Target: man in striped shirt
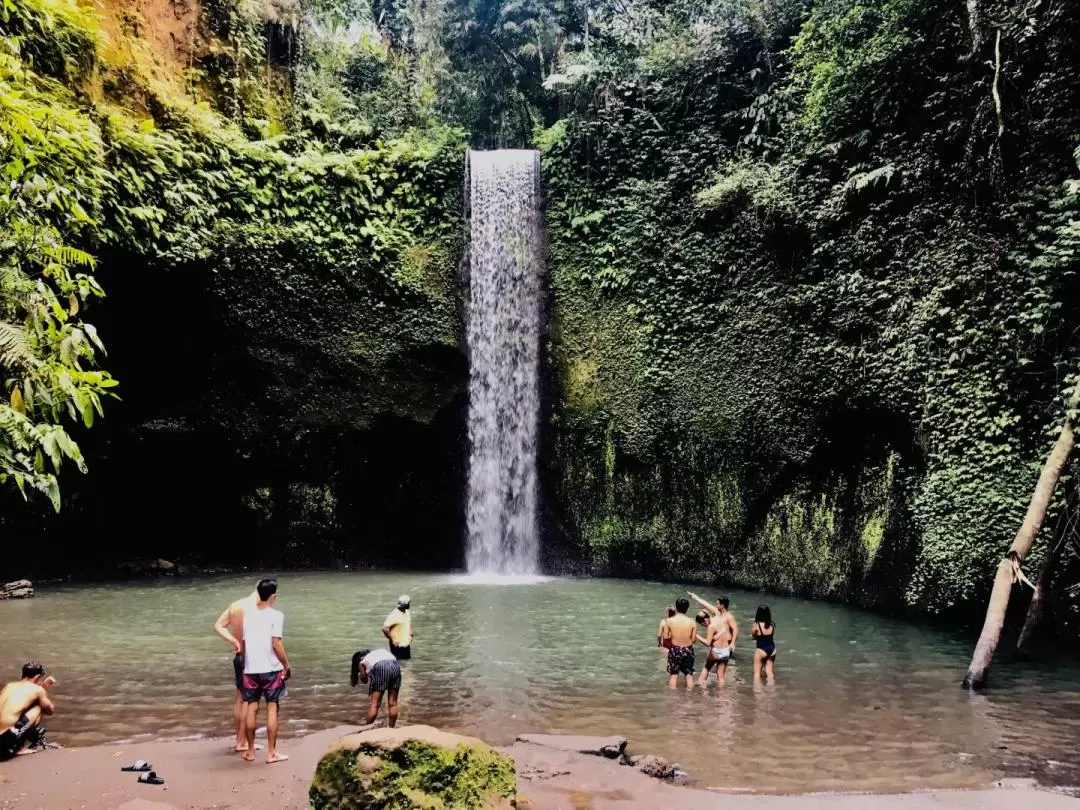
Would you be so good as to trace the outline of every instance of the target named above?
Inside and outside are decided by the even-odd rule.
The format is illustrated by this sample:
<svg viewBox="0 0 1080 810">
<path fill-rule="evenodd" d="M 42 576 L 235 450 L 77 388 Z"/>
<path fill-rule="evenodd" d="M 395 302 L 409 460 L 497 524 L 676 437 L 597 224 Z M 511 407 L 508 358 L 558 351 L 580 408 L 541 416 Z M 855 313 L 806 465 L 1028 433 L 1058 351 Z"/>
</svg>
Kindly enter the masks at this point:
<svg viewBox="0 0 1080 810">
<path fill-rule="evenodd" d="M 355 687 L 359 681 L 368 685 L 370 701 L 365 722 L 369 724 L 374 722 L 378 714 L 383 694 L 386 693 L 389 727 L 395 727 L 398 715 L 398 699 L 401 683 L 401 669 L 396 657 L 387 649 L 359 650 L 353 655 L 350 679 L 351 685 Z"/>
</svg>

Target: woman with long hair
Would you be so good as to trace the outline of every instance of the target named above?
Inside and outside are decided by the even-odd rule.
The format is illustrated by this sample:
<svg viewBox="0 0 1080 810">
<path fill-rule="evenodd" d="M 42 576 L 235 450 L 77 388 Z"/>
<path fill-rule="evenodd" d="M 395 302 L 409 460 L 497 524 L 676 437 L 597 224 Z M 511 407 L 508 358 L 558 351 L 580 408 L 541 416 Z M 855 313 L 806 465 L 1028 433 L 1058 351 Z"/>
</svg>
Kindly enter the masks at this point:
<svg viewBox="0 0 1080 810">
<path fill-rule="evenodd" d="M 764 667 L 766 678 L 771 682 L 775 682 L 774 665 L 776 655 L 775 638 L 775 625 L 772 619 L 770 608 L 766 605 L 761 605 L 757 608 L 751 633 L 756 643 L 753 668 L 754 681 L 758 683 L 761 679 L 762 668 Z"/>
</svg>

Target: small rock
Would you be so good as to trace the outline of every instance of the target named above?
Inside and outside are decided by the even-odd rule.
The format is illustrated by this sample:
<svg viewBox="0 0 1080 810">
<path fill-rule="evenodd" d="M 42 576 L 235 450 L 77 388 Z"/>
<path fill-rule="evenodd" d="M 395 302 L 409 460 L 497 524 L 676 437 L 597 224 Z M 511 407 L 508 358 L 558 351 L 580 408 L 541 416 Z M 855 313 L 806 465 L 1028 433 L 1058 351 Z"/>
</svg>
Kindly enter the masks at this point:
<svg viewBox="0 0 1080 810">
<path fill-rule="evenodd" d="M 31 581 L 23 579 L 0 585 L 0 600 L 33 598 L 34 594 L 33 585 Z"/>
<path fill-rule="evenodd" d="M 517 741 L 572 752 L 600 756 L 611 759 L 616 759 L 622 755 L 627 745 L 626 737 L 618 736 L 560 735 L 546 734 L 522 734 L 517 737 Z"/>
<path fill-rule="evenodd" d="M 634 766 L 641 772 L 648 776 L 660 779 L 671 779 L 675 777 L 676 773 L 676 768 L 665 760 L 652 754 L 639 757 L 635 757 Z"/>
</svg>

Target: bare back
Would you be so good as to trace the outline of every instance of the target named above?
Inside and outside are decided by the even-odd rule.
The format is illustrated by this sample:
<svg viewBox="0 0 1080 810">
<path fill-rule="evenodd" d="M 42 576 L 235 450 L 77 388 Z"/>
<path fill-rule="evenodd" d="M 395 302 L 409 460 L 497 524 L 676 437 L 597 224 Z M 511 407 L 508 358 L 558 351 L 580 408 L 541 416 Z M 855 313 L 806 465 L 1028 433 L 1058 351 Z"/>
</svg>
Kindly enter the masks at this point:
<svg viewBox="0 0 1080 810">
<path fill-rule="evenodd" d="M 0 692 L 0 730 L 12 727 L 18 722 L 21 715 L 36 704 L 45 694 L 44 688 L 40 685 L 28 680 L 21 680 L 7 683 Z"/>
<path fill-rule="evenodd" d="M 694 620 L 685 614 L 679 614 L 667 620 L 667 624 L 673 646 L 680 647 L 693 647 L 697 638 L 697 625 Z"/>
<path fill-rule="evenodd" d="M 244 611 L 254 606 L 254 595 L 249 595 L 230 604 L 227 610 L 227 621 L 226 625 L 229 632 L 238 640 L 243 641 Z"/>
</svg>

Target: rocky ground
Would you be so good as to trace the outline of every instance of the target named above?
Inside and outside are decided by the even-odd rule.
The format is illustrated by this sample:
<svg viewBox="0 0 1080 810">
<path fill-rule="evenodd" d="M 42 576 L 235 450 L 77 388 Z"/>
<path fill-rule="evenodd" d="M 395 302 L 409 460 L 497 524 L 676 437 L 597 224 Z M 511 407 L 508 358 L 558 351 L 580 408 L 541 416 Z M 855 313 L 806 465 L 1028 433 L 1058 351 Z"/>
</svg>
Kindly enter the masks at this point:
<svg viewBox="0 0 1080 810">
<path fill-rule="evenodd" d="M 213 740 L 121 745 L 47 751 L 0 764 L 0 809 L 9 810 L 169 810 L 213 808 L 307 810 L 308 785 L 317 762 L 329 743 L 354 729 L 342 727 L 283 742 L 281 749 L 292 757 L 286 762 L 267 766 L 261 758 L 250 765 L 231 753 L 229 740 Z M 1080 801 L 1027 786 L 970 791 L 922 793 L 889 796 L 843 795 L 780 796 L 727 794 L 676 786 L 650 777 L 617 762 L 563 748 L 520 741 L 506 750 L 515 759 L 519 784 L 519 807 L 531 810 L 648 810 L 672 806 L 685 810 L 975 810 L 1077 810 Z M 137 759 L 149 760 L 167 783 L 159 787 L 137 784 L 135 774 L 120 772 L 121 765 Z"/>
</svg>

